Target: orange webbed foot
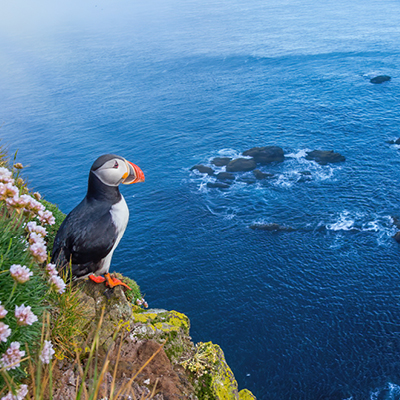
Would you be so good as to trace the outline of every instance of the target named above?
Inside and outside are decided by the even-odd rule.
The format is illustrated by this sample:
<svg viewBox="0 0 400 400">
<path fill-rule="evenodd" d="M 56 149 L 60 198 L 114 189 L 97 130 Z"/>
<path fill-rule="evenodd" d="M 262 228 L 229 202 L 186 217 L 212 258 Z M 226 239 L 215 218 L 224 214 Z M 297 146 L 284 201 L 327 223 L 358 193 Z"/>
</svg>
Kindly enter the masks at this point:
<svg viewBox="0 0 400 400">
<path fill-rule="evenodd" d="M 96 283 L 102 283 L 106 281 L 106 279 L 104 277 L 100 276 L 96 276 L 92 274 L 88 276 L 89 279 Z"/>
<path fill-rule="evenodd" d="M 107 273 L 105 274 L 104 274 L 106 282 L 106 285 L 112 288 L 119 285 L 126 287 L 128 290 L 132 290 L 129 286 L 120 280 L 114 277 L 110 277 L 112 276 L 108 273 Z"/>
</svg>

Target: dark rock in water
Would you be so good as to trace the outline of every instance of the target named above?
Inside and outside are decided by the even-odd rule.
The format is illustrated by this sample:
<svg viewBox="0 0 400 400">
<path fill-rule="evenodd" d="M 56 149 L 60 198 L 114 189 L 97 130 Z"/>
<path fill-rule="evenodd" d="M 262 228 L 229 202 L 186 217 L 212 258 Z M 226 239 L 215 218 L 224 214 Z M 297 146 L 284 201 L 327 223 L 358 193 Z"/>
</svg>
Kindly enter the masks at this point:
<svg viewBox="0 0 400 400">
<path fill-rule="evenodd" d="M 253 157 L 256 162 L 265 165 L 274 162 L 280 162 L 284 161 L 284 154 L 283 149 L 277 146 L 267 146 L 265 147 L 255 147 L 245 151 L 242 153 L 244 156 L 248 156 Z"/>
<path fill-rule="evenodd" d="M 393 144 L 400 145 L 400 138 L 399 138 L 395 140 L 391 140 L 387 142 L 390 144 Z"/>
<path fill-rule="evenodd" d="M 400 231 L 396 233 L 393 237 L 399 244 L 400 242 Z"/>
<path fill-rule="evenodd" d="M 219 167 L 228 165 L 232 158 L 228 157 L 217 157 L 212 160 L 212 164 Z"/>
<path fill-rule="evenodd" d="M 217 174 L 216 177 L 219 180 L 225 181 L 228 180 L 234 180 L 235 178 L 236 177 L 232 174 L 228 172 L 221 172 Z"/>
<path fill-rule="evenodd" d="M 229 172 L 243 172 L 250 171 L 256 168 L 256 161 L 253 159 L 238 158 L 229 162 L 229 163 L 226 167 L 226 171 Z"/>
<path fill-rule="evenodd" d="M 312 180 L 312 173 L 309 171 L 300 171 L 299 174 L 301 175 L 297 182 L 307 182 L 311 180 Z"/>
<path fill-rule="evenodd" d="M 305 158 L 308 160 L 312 160 L 322 165 L 325 165 L 329 163 L 336 163 L 345 161 L 345 157 L 338 153 L 336 153 L 332 150 L 328 151 L 318 150 L 313 150 L 315 151 L 308 152 Z"/>
<path fill-rule="evenodd" d="M 227 189 L 231 186 L 230 185 L 225 183 L 219 182 L 208 182 L 207 185 L 207 187 L 212 188 Z"/>
<path fill-rule="evenodd" d="M 249 227 L 254 230 L 259 230 L 279 232 L 283 231 L 286 232 L 290 232 L 294 231 L 294 228 L 290 227 L 282 226 L 278 224 L 274 223 L 269 223 L 271 224 L 254 224 Z"/>
<path fill-rule="evenodd" d="M 214 175 L 214 170 L 210 167 L 209 167 L 199 164 L 194 166 L 190 169 L 191 171 L 196 170 L 197 170 L 201 173 L 205 173 L 209 175 Z"/>
<path fill-rule="evenodd" d="M 257 180 L 262 180 L 268 178 L 272 178 L 274 175 L 270 173 L 264 173 L 258 169 L 253 170 L 253 172 L 254 175 Z"/>
<path fill-rule="evenodd" d="M 380 75 L 375 77 L 371 79 L 370 78 L 370 82 L 376 84 L 380 84 L 391 80 L 391 77 L 386 75 Z"/>
<path fill-rule="evenodd" d="M 395 216 L 391 216 L 391 217 L 393 221 L 393 225 L 397 227 L 399 230 L 400 228 L 400 222 L 399 218 Z"/>
</svg>

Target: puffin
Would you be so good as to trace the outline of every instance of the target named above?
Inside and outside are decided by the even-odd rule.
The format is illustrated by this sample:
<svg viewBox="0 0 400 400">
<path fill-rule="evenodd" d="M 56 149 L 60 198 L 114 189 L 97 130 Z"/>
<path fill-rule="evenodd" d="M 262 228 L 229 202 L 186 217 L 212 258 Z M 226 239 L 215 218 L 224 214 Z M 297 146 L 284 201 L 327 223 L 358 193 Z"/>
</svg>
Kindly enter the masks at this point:
<svg viewBox="0 0 400 400">
<path fill-rule="evenodd" d="M 118 279 L 110 275 L 109 270 L 113 254 L 121 239 L 127 227 L 129 216 L 129 211 L 126 202 L 119 189 L 120 184 L 130 184 L 144 182 L 145 178 L 142 170 L 136 165 L 122 157 L 114 154 L 106 154 L 99 157 L 92 165 L 89 173 L 87 193 L 83 200 L 66 216 L 56 235 L 53 246 L 51 262 L 56 264 L 58 270 L 68 276 L 72 275 L 72 280 L 88 278 L 97 283 L 106 282 L 106 285 L 112 288 L 118 285 L 129 287 Z"/>
</svg>

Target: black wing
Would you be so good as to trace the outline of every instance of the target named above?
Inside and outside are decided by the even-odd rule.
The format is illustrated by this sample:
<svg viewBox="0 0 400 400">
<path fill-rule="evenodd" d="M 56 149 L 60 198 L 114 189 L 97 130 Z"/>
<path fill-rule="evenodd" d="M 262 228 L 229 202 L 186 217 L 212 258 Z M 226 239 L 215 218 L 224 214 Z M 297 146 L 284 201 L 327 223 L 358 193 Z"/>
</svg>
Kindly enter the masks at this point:
<svg viewBox="0 0 400 400">
<path fill-rule="evenodd" d="M 75 209 L 71 211 L 61 225 L 54 241 L 52 257 L 52 262 L 56 263 L 59 270 L 68 268 L 71 260 L 72 275 L 78 277 L 93 273 L 100 268 L 102 259 L 106 257 L 113 247 L 116 240 L 116 229 L 112 221 L 109 209 L 100 203 L 87 203 L 86 197 Z"/>
</svg>

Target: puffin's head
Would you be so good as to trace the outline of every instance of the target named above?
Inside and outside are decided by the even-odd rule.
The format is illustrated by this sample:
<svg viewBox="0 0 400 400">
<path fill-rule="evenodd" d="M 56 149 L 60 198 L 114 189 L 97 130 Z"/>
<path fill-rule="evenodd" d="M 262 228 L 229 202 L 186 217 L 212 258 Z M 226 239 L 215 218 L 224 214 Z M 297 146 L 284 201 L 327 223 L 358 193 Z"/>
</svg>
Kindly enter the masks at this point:
<svg viewBox="0 0 400 400">
<path fill-rule="evenodd" d="M 99 178 L 102 183 L 109 186 L 117 186 L 120 184 L 131 184 L 145 181 L 143 171 L 136 165 L 126 160 L 122 157 L 112 154 L 107 154 L 99 157 L 93 164 L 90 171 Z"/>
</svg>

